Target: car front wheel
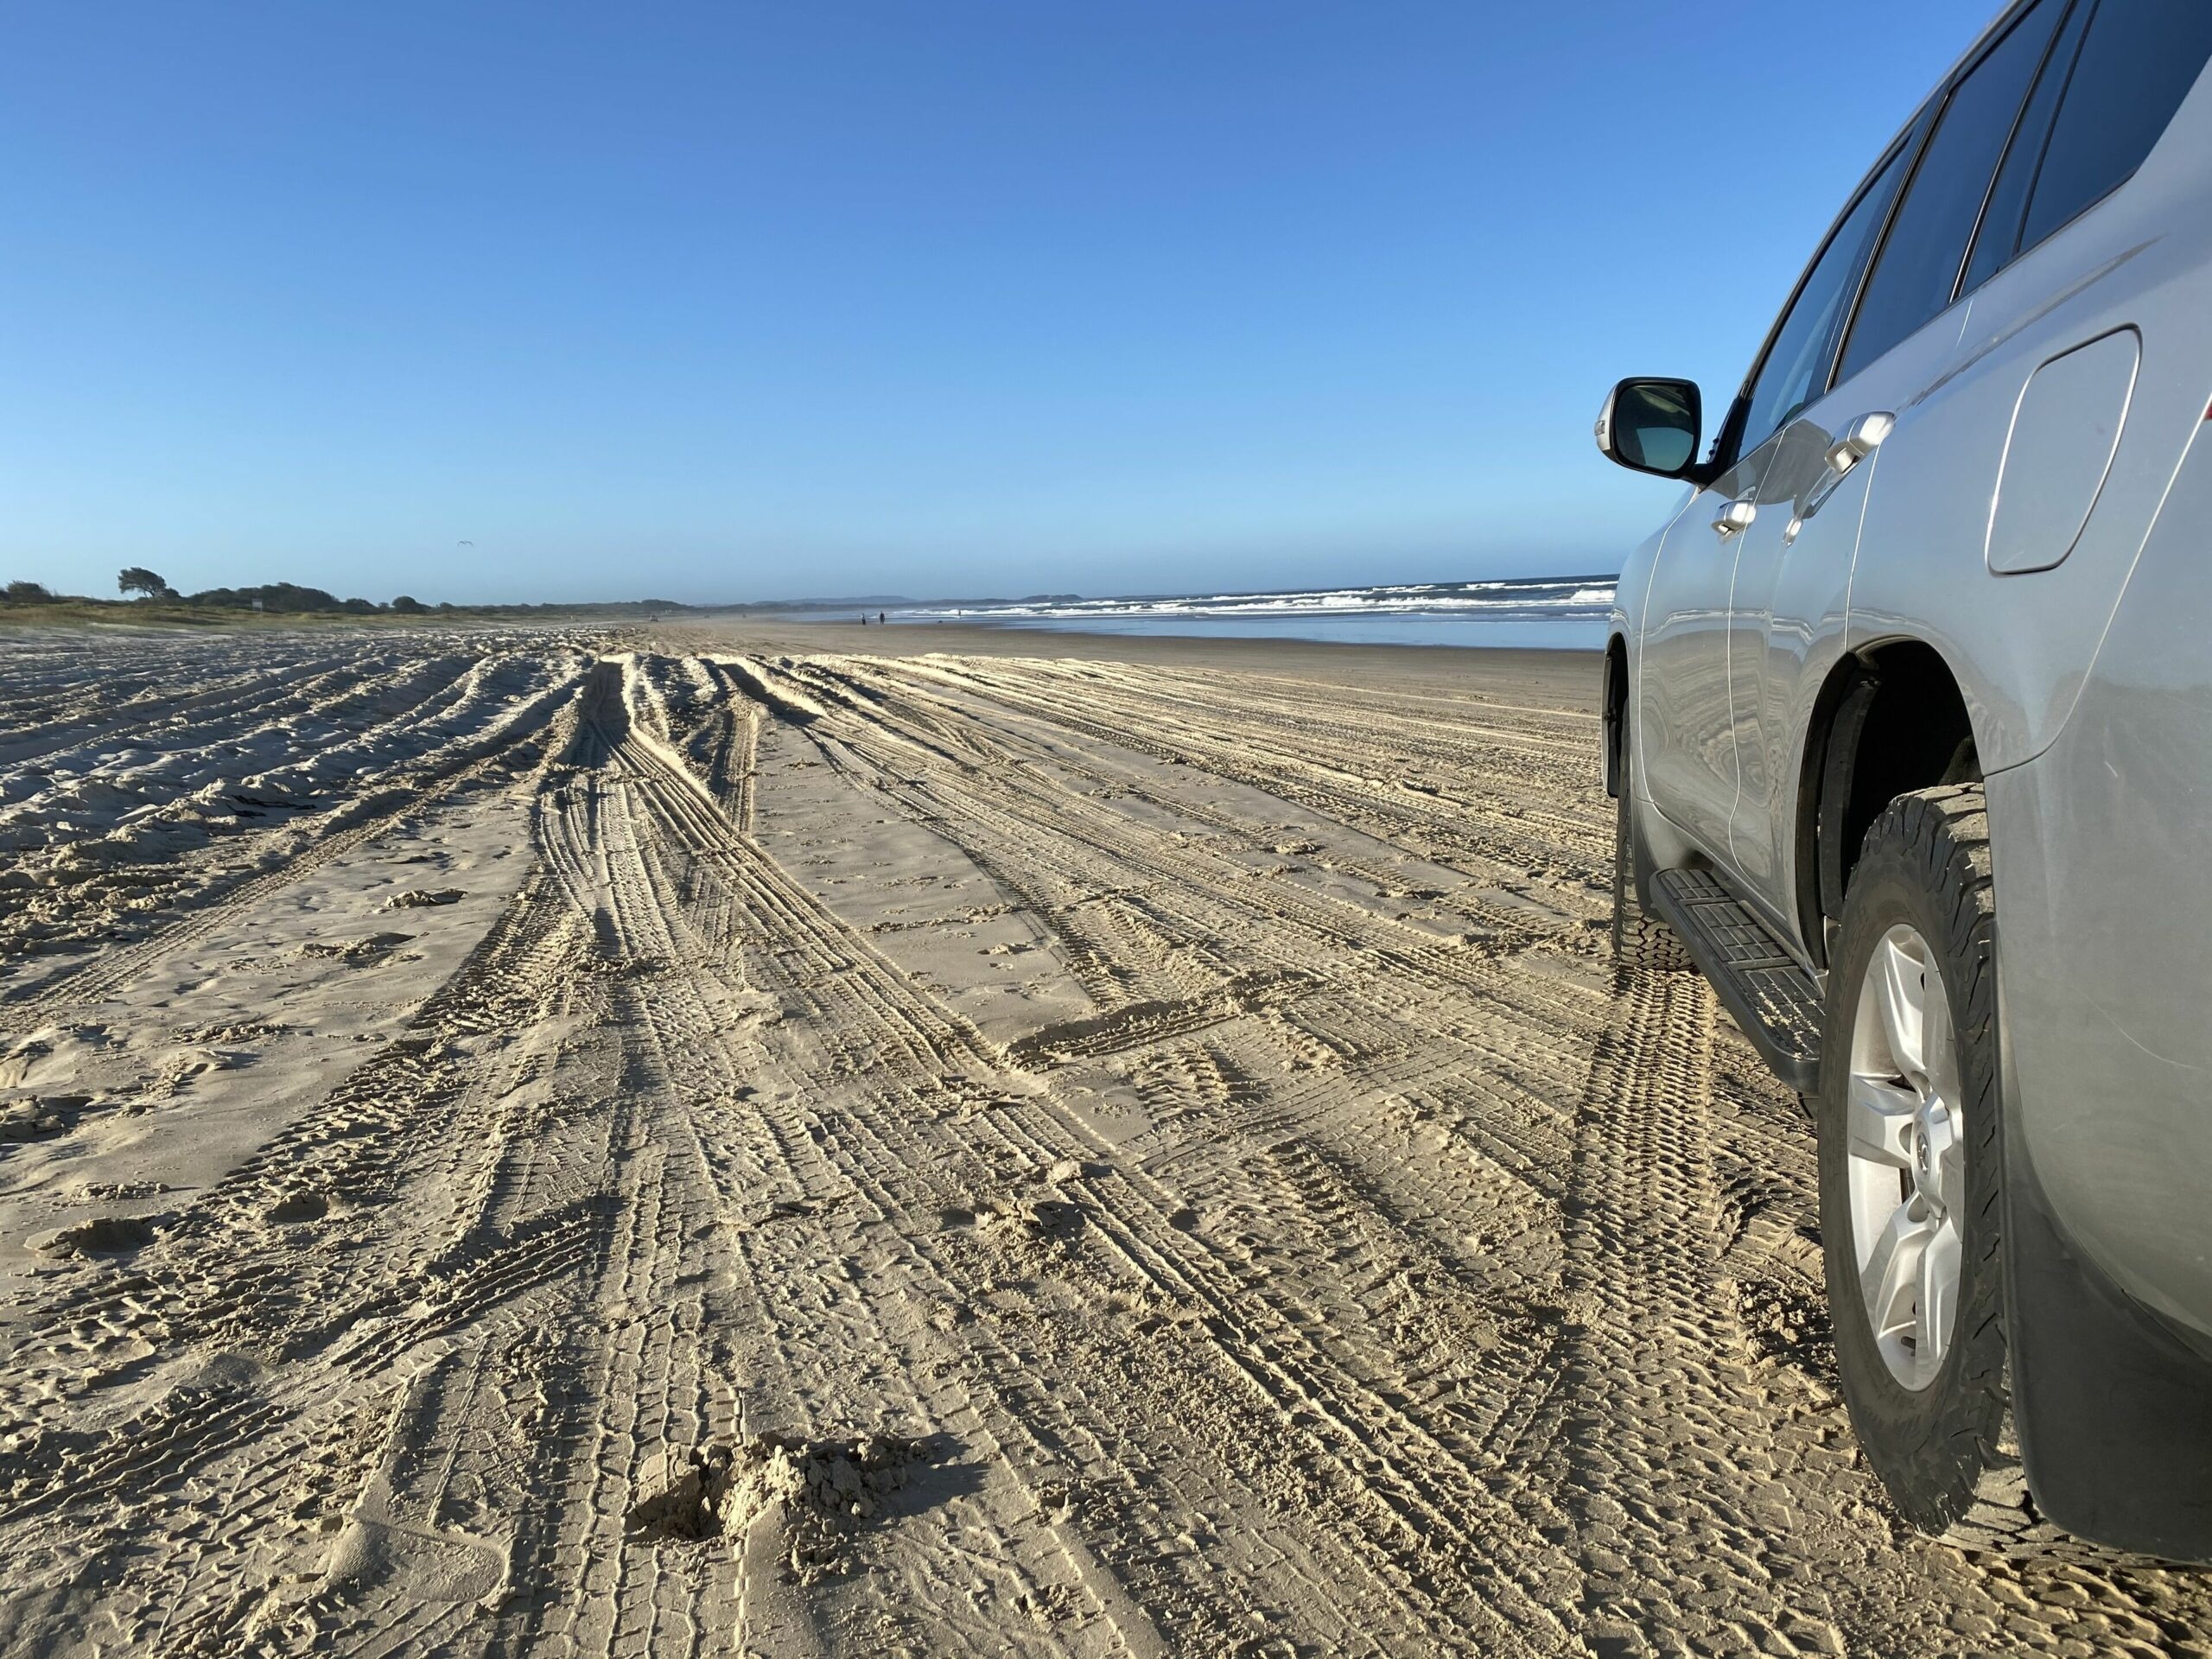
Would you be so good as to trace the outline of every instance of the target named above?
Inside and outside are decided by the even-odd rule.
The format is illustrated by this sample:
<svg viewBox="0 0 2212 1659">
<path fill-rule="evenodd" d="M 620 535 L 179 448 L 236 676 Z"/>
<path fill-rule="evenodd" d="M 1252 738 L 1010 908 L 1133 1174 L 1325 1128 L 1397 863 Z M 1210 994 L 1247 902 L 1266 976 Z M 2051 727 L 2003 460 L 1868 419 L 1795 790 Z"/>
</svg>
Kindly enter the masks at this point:
<svg viewBox="0 0 2212 1659">
<path fill-rule="evenodd" d="M 2063 1538 L 2032 1513 L 2009 1409 L 2000 1236 L 1996 930 L 1986 813 L 1980 785 L 1929 789 L 1895 799 L 1869 830 L 1850 883 L 1832 970 L 1817 1114 L 1821 1233 L 1839 1370 L 1855 1431 L 1870 1462 L 1903 1515 L 1920 1530 L 1964 1547 L 2023 1553 Z"/>
</svg>

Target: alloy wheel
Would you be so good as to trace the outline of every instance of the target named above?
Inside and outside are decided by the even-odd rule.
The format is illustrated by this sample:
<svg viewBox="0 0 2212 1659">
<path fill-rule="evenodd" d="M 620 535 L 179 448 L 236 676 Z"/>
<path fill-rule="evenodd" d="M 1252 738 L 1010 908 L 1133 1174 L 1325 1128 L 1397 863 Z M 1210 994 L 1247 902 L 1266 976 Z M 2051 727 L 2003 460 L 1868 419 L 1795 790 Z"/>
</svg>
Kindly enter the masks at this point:
<svg viewBox="0 0 2212 1659">
<path fill-rule="evenodd" d="M 1963 1253 L 1965 1143 L 1958 1083 L 1957 1052 L 1948 995 L 1932 950 L 1917 929 L 1899 923 L 1878 941 L 1862 978 L 1852 1033 L 1847 1099 L 1849 1204 L 1854 1260 L 1864 1306 L 1885 1362 L 1899 1384 L 1916 1392 L 1933 1382 L 1950 1346 L 1955 1324 Z"/>
</svg>

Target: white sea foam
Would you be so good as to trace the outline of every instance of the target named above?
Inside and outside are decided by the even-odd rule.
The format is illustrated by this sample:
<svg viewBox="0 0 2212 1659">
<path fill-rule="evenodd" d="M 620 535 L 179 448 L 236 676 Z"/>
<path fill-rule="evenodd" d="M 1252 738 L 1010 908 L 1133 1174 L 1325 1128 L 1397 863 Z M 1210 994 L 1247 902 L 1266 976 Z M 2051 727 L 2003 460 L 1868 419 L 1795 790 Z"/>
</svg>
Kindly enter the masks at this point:
<svg viewBox="0 0 2212 1659">
<path fill-rule="evenodd" d="M 918 617 L 962 616 L 981 620 L 1054 620 L 1078 625 L 1084 619 L 1220 619 L 1313 616 L 1403 615 L 1587 618 L 1602 616 L 1614 597 L 1614 584 L 1597 576 L 1380 586 L 1263 593 L 1135 596 L 1097 599 L 1033 600 L 920 607 L 905 613 Z"/>
</svg>

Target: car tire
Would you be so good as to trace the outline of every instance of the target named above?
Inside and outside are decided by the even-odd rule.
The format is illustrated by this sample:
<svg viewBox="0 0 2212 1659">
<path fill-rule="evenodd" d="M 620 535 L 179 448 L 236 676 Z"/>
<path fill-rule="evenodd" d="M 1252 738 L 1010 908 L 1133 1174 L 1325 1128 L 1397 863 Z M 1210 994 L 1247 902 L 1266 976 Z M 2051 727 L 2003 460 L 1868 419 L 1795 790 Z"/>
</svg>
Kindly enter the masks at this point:
<svg viewBox="0 0 2212 1659">
<path fill-rule="evenodd" d="M 1694 966 L 1678 935 L 1667 922 L 1647 912 L 1639 897 L 1638 874 L 1644 860 L 1631 809 L 1631 769 L 1625 715 L 1620 725 L 1621 757 L 1616 772 L 1618 786 L 1613 888 L 1612 948 L 1617 966 L 1626 971 L 1681 972 Z"/>
<path fill-rule="evenodd" d="M 2010 1408 L 2003 1274 L 1995 907 L 1985 799 L 1979 785 L 1926 790 L 1897 798 L 1869 829 L 1850 880 L 1831 974 L 1816 1105 L 1821 1235 L 1836 1356 L 1844 1398 L 1865 1455 L 1904 1518 L 1923 1533 L 1966 1548 L 2018 1554 L 2089 1550 L 2037 1516 L 2026 1487 Z M 1916 1090 L 1899 1055 L 1910 1043 L 1890 1044 L 1887 1005 L 1908 1003 L 1914 949 L 1920 953 L 1924 1085 Z M 1900 1275 L 1869 1270 L 1896 1261 L 1899 1245 L 1876 1260 L 1885 1239 L 1928 1227 L 1910 1313 L 1889 1300 Z M 1943 1306 L 1937 1243 L 1944 1220 L 1955 1222 L 1956 1274 L 1947 1337 L 1911 1336 L 1923 1308 Z M 1891 1224 L 1870 1238 L 1874 1220 L 1895 1197 Z M 1900 1132 L 1895 1112 L 1910 1099 L 1912 1127 Z M 1878 1330 L 1876 1307 L 1886 1305 L 1890 1333 Z"/>
</svg>

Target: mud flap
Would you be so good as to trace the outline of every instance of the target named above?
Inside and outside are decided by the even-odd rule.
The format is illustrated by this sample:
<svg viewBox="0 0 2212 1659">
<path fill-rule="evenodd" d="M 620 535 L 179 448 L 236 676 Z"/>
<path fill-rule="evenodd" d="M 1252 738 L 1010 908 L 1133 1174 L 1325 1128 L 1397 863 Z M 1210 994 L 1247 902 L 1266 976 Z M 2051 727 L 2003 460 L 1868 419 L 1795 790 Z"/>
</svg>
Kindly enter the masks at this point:
<svg viewBox="0 0 2212 1659">
<path fill-rule="evenodd" d="M 2180 1561 L 2212 1561 L 2212 1358 L 2196 1351 L 2129 1298 L 2072 1246 L 2050 1210 L 2020 1136 L 2005 1136 L 2007 1319 L 2014 1419 L 2031 1494 L 2044 1516 L 2063 1529 L 2113 1548 Z"/>
</svg>

